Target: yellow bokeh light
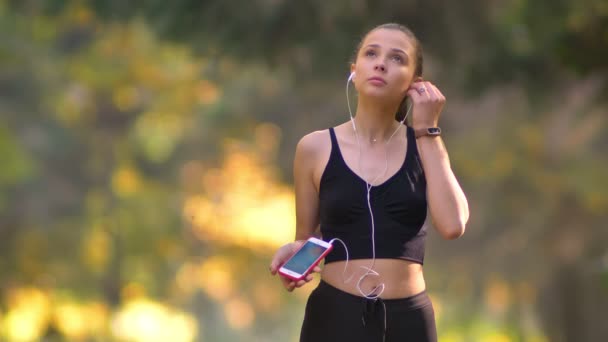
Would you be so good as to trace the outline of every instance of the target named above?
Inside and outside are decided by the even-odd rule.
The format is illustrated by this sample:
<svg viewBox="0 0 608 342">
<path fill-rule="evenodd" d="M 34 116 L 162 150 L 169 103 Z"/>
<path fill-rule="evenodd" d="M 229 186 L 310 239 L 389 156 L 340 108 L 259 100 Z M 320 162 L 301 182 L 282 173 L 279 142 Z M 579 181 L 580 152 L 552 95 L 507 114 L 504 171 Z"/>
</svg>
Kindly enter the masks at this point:
<svg viewBox="0 0 608 342">
<path fill-rule="evenodd" d="M 114 105 L 122 112 L 130 111 L 140 103 L 140 96 L 138 91 L 136 87 L 130 86 L 120 86 L 115 89 L 112 97 Z"/>
<path fill-rule="evenodd" d="M 112 332 L 118 338 L 127 341 L 140 342 L 164 342 L 168 341 L 177 342 L 189 342 L 194 340 L 198 334 L 197 322 L 194 318 L 185 313 L 178 312 L 159 303 L 143 298 L 128 302 L 115 316 L 112 321 Z"/>
<path fill-rule="evenodd" d="M 486 304 L 490 311 L 495 314 L 501 314 L 505 312 L 509 309 L 511 298 L 511 291 L 508 284 L 503 280 L 497 277 L 493 277 L 486 283 L 485 300 Z"/>
<path fill-rule="evenodd" d="M 82 251 L 83 259 L 89 268 L 97 272 L 102 272 L 107 264 L 111 250 L 111 240 L 107 233 L 102 230 L 97 228 L 93 228 L 89 235 L 85 240 L 83 244 Z"/>
<path fill-rule="evenodd" d="M 225 317 L 229 325 L 235 329 L 243 329 L 251 326 L 255 318 L 255 313 L 251 305 L 245 300 L 241 298 L 234 298 L 227 302 L 224 308 Z"/>
<path fill-rule="evenodd" d="M 40 316 L 36 312 L 25 310 L 11 310 L 6 316 L 3 322 L 4 328 L 4 336 L 10 341 L 26 342 L 38 340 L 46 328 L 45 324 L 41 324 Z"/>
<path fill-rule="evenodd" d="M 86 304 L 85 309 L 86 317 L 89 317 L 87 324 L 88 331 L 89 331 L 91 336 L 99 336 L 103 334 L 107 331 L 108 322 L 109 318 L 109 309 L 105 303 L 101 302 L 94 301 Z"/>
<path fill-rule="evenodd" d="M 189 295 L 193 294 L 198 285 L 197 278 L 198 270 L 197 266 L 191 263 L 186 263 L 181 266 L 176 275 L 175 280 L 177 286 L 180 292 L 184 294 Z"/>
<path fill-rule="evenodd" d="M 203 262 L 197 272 L 198 284 L 209 297 L 219 301 L 223 301 L 227 299 L 235 292 L 233 275 L 234 269 L 227 259 L 220 257 L 213 257 Z"/>
<path fill-rule="evenodd" d="M 256 307 L 261 311 L 267 313 L 280 313 L 281 301 L 282 297 L 281 294 L 283 290 L 280 285 L 277 279 L 272 278 L 267 280 L 261 280 L 256 283 L 253 289 L 253 297 Z"/>
<path fill-rule="evenodd" d="M 112 188 L 115 194 L 122 197 L 130 195 L 136 192 L 140 187 L 141 180 L 139 176 L 135 170 L 131 167 L 119 167 L 114 173 L 112 179 Z"/>
<path fill-rule="evenodd" d="M 145 297 L 146 293 L 146 290 L 144 286 L 138 283 L 134 282 L 129 282 L 127 285 L 122 288 L 121 293 L 123 300 L 131 300 L 139 298 Z"/>
<path fill-rule="evenodd" d="M 88 318 L 85 315 L 81 307 L 75 304 L 69 303 L 58 305 L 55 309 L 55 324 L 57 328 L 63 335 L 73 339 L 82 339 L 87 336 L 87 331 L 86 327 Z"/>
<path fill-rule="evenodd" d="M 246 246 L 250 243 L 255 243 L 273 246 L 278 246 L 293 238 L 293 223 L 295 216 L 295 210 L 292 193 L 288 192 L 278 193 L 272 197 L 261 203 L 250 203 L 240 214 L 234 217 L 234 234 L 233 238 Z"/>
<path fill-rule="evenodd" d="M 269 251 L 293 239 L 295 231 L 295 215 L 294 194 L 291 188 L 280 183 L 276 168 L 269 166 L 266 153 L 277 144 L 280 136 L 280 130 L 272 124 L 262 124 L 256 130 L 256 146 L 252 147 L 233 141 L 229 141 L 223 164 L 219 167 L 207 169 L 202 176 L 204 194 L 193 195 L 186 197 L 183 212 L 184 217 L 191 223 L 194 233 L 199 239 L 209 241 L 218 241 L 228 244 L 233 244 L 252 249 Z"/>
<path fill-rule="evenodd" d="M 108 316 L 108 309 L 105 304 L 98 302 L 93 302 L 85 304 L 80 304 L 68 301 L 56 304 L 54 311 L 54 324 L 58 331 L 67 337 L 73 340 L 83 340 L 88 337 L 93 336 L 98 336 L 103 333 L 107 324 Z"/>
<path fill-rule="evenodd" d="M 2 324 L 3 335 L 7 340 L 12 341 L 25 342 L 38 340 L 46 330 L 49 324 L 51 303 L 47 293 L 35 288 L 19 288 L 9 290 L 7 298 L 8 310 Z"/>
</svg>

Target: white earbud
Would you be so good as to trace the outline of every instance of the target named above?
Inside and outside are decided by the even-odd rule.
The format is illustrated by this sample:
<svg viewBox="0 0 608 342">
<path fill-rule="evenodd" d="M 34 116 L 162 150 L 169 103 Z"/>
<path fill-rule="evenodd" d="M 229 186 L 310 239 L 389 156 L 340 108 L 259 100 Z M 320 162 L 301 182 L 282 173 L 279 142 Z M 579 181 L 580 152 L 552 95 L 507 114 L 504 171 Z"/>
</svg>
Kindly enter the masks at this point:
<svg viewBox="0 0 608 342">
<path fill-rule="evenodd" d="M 353 80 L 355 73 L 353 70 L 350 74 L 346 83 L 346 96 L 348 108 L 348 110 L 352 125 L 355 132 L 356 134 L 356 127 L 351 109 L 350 105 L 349 94 L 349 87 L 351 80 Z"/>
</svg>

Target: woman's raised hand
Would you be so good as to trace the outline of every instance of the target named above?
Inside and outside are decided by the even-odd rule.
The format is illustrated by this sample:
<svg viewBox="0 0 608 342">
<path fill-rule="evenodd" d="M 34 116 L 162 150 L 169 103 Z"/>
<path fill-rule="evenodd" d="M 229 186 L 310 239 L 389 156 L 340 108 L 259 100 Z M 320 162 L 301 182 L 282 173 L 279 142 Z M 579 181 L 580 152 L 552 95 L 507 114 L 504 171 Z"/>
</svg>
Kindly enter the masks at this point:
<svg viewBox="0 0 608 342">
<path fill-rule="evenodd" d="M 437 127 L 441 112 L 446 101 L 445 97 L 435 85 L 430 82 L 419 79 L 413 82 L 407 92 L 413 103 L 413 129 L 422 128 Z"/>
</svg>

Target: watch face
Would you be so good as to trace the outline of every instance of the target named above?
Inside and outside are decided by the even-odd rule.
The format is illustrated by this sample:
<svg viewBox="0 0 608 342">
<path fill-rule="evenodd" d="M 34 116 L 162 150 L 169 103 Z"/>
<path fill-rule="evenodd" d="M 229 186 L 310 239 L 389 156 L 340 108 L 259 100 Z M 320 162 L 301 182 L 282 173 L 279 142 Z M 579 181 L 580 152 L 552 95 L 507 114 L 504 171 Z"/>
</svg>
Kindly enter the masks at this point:
<svg viewBox="0 0 608 342">
<path fill-rule="evenodd" d="M 433 128 L 428 128 L 428 133 L 432 135 L 437 135 L 441 133 L 441 129 L 438 127 L 431 127 Z"/>
</svg>

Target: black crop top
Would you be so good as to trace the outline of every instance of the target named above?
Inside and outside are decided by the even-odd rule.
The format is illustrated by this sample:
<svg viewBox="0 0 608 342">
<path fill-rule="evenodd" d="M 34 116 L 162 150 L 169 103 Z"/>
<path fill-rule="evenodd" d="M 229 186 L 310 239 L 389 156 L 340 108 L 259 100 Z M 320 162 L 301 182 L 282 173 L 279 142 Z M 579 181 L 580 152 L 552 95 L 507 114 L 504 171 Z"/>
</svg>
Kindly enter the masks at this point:
<svg viewBox="0 0 608 342">
<path fill-rule="evenodd" d="M 424 259 L 426 232 L 425 220 L 427 212 L 426 189 L 426 181 L 416 145 L 413 129 L 407 126 L 407 149 L 404 163 L 396 173 L 383 183 L 371 188 L 370 201 L 374 217 L 375 231 L 376 258 L 403 259 L 413 261 L 422 264 Z M 332 147 L 329 160 L 321 177 L 319 194 L 320 228 L 323 240 L 328 241 L 334 238 L 340 238 L 347 246 L 350 259 L 372 259 L 371 221 L 366 198 L 366 183 L 362 178 L 353 172 L 345 162 L 339 148 L 334 129 L 329 129 Z M 346 260 L 346 254 L 341 243 L 335 241 L 333 250 L 326 256 L 325 263 Z"/>
</svg>

